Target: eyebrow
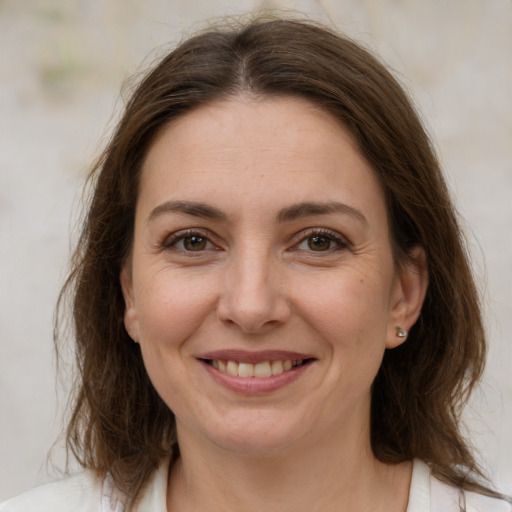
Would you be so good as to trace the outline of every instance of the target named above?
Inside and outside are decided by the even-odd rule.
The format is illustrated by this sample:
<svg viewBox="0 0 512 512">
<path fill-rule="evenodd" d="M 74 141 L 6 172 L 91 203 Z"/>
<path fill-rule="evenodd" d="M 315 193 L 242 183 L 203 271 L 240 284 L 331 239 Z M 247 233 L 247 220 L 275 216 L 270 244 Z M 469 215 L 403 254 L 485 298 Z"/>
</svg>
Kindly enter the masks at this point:
<svg viewBox="0 0 512 512">
<path fill-rule="evenodd" d="M 277 220 L 280 222 L 287 222 L 310 216 L 323 215 L 337 213 L 348 215 L 361 222 L 367 225 L 368 221 L 361 211 L 353 207 L 343 203 L 335 202 L 302 202 L 285 208 L 280 211 L 277 216 Z"/>
<path fill-rule="evenodd" d="M 276 218 L 279 223 L 284 223 L 310 216 L 324 215 L 338 213 L 348 215 L 361 222 L 367 225 L 368 221 L 362 213 L 355 208 L 343 203 L 335 202 L 303 202 L 286 207 L 279 211 Z M 204 203 L 189 201 L 176 200 L 165 202 L 153 209 L 148 217 L 148 223 L 163 214 L 168 213 L 174 213 L 190 215 L 196 217 L 219 221 L 225 221 L 229 218 L 222 210 Z"/>
<path fill-rule="evenodd" d="M 228 219 L 225 213 L 218 209 L 209 205 L 203 203 L 188 201 L 169 201 L 161 204 L 152 210 L 148 217 L 148 222 L 149 222 L 165 213 L 174 213 L 183 214 L 220 221 Z"/>
</svg>

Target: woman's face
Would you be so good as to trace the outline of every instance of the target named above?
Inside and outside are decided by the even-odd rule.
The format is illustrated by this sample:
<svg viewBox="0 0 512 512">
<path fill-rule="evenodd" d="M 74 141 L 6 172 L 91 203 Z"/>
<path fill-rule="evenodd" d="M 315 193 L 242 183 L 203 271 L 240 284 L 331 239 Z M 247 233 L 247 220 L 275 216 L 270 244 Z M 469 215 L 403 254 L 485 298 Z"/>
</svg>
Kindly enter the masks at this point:
<svg viewBox="0 0 512 512">
<path fill-rule="evenodd" d="M 259 100 L 239 97 L 198 108 L 166 126 L 151 148 L 144 163 L 136 212 L 133 252 L 120 276 L 126 303 L 125 323 L 129 334 L 140 344 L 145 366 L 156 390 L 175 415 L 180 443 L 191 438 L 242 453 L 268 453 L 334 436 L 361 438 L 368 433 L 371 385 L 386 349 L 400 344 L 395 327 L 409 328 L 415 320 L 425 287 L 422 275 L 406 265 L 399 273 L 393 260 L 385 201 L 378 182 L 347 131 L 336 120 L 304 99 L 284 98 Z"/>
</svg>

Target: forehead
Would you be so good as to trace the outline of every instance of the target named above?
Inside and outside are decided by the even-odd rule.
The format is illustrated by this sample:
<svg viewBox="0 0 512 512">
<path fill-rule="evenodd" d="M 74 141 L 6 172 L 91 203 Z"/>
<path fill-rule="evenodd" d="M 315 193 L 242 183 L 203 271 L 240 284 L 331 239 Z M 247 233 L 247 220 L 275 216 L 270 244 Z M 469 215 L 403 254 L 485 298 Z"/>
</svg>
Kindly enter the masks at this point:
<svg viewBox="0 0 512 512">
<path fill-rule="evenodd" d="M 287 202 L 314 201 L 338 201 L 366 203 L 386 216 L 382 192 L 373 171 L 358 149 L 350 133 L 336 118 L 305 99 L 290 97 L 257 99 L 241 96 L 199 107 L 174 121 L 164 128 L 149 150 L 142 171 L 139 206 L 149 202 L 153 204 L 174 199 L 203 200 L 206 195 L 211 202 L 222 204 L 223 208 L 249 208 L 262 199 L 278 208 Z"/>
</svg>

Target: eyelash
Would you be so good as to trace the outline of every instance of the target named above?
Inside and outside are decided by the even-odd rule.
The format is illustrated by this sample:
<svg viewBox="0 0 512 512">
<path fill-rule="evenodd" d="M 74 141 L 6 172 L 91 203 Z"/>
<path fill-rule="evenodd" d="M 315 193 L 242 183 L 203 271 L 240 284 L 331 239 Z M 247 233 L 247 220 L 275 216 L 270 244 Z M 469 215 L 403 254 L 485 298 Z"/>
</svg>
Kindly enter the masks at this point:
<svg viewBox="0 0 512 512">
<path fill-rule="evenodd" d="M 350 248 L 350 243 L 336 232 L 325 228 L 310 228 L 301 233 L 300 240 L 289 249 L 290 252 L 299 251 L 303 251 L 322 254 L 329 253 Z M 177 246 L 180 242 L 184 242 L 188 239 L 195 237 L 205 240 L 205 244 L 213 245 L 215 249 L 219 247 L 212 242 L 209 234 L 203 231 L 190 229 L 192 230 L 181 231 L 174 233 L 165 239 L 162 245 L 163 249 L 174 249 L 189 253 L 198 253 L 205 252 L 206 248 L 197 251 L 189 250 L 183 247 L 179 248 Z M 329 247 L 325 250 L 316 251 L 312 249 L 300 249 L 300 245 L 315 237 L 324 238 L 329 242 L 333 242 L 336 247 Z"/>
<path fill-rule="evenodd" d="M 164 249 L 176 249 L 185 252 L 190 253 L 197 252 L 199 253 L 204 251 L 202 250 L 197 251 L 189 250 L 182 248 L 177 248 L 178 242 L 184 242 L 188 239 L 192 239 L 194 237 L 200 238 L 206 240 L 206 244 L 214 245 L 216 247 L 211 240 L 209 235 L 205 232 L 198 230 L 187 230 L 174 233 L 165 239 L 162 245 Z"/>
<path fill-rule="evenodd" d="M 310 228 L 303 232 L 299 242 L 294 245 L 290 250 L 291 251 L 303 250 L 312 253 L 316 252 L 320 254 L 330 253 L 341 250 L 350 249 L 350 243 L 336 232 L 325 228 Z M 330 247 L 326 250 L 315 251 L 312 249 L 300 249 L 299 246 L 315 237 L 319 237 L 324 238 L 335 244 L 335 247 Z"/>
</svg>

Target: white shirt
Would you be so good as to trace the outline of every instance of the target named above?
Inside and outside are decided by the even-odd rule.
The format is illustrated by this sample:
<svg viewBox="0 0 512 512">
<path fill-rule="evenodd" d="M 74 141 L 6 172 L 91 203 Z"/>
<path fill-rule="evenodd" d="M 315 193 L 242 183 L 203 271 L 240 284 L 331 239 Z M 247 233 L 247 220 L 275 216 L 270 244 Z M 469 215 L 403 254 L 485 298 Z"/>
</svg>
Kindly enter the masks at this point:
<svg viewBox="0 0 512 512">
<path fill-rule="evenodd" d="M 97 479 L 92 471 L 85 471 L 79 474 L 60 481 L 40 486 L 0 504 L 0 512 L 123 512 L 121 496 L 116 491 L 111 479 L 107 478 L 104 482 Z M 512 512 L 512 505 L 504 501 L 491 498 L 471 492 L 462 493 L 456 488 L 442 482 L 431 475 L 429 467 L 419 460 L 414 460 L 407 512 L 460 512 L 464 510 L 461 506 L 465 504 L 466 512 Z M 155 473 L 144 490 L 136 512 L 166 512 L 166 495 L 169 463 L 164 463 Z"/>
</svg>

